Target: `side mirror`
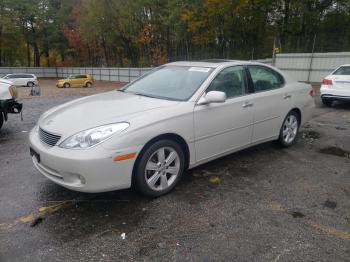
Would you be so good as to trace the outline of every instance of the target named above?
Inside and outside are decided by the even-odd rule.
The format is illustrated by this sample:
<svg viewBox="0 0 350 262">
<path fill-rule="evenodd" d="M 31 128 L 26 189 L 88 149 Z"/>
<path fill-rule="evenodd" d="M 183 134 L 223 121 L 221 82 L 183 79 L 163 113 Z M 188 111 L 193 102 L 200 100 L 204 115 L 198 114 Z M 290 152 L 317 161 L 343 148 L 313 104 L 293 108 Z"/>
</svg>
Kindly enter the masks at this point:
<svg viewBox="0 0 350 262">
<path fill-rule="evenodd" d="M 199 105 L 203 105 L 213 103 L 224 103 L 226 100 L 226 95 L 224 92 L 218 91 L 211 91 L 209 92 L 200 98 L 197 104 Z"/>
</svg>

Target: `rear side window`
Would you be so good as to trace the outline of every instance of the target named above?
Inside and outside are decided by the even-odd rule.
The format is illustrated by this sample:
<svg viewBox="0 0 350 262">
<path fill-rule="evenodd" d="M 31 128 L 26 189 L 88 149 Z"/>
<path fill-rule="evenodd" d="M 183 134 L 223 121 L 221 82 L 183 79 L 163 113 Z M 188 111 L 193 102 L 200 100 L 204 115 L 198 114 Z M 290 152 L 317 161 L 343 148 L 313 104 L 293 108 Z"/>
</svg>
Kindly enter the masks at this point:
<svg viewBox="0 0 350 262">
<path fill-rule="evenodd" d="M 32 76 L 30 75 L 22 74 L 24 75 L 20 75 L 20 78 L 32 78 Z"/>
<path fill-rule="evenodd" d="M 12 75 L 8 75 L 7 78 L 7 79 L 11 79 L 20 78 L 20 76 L 15 74 L 10 74 Z"/>
<path fill-rule="evenodd" d="M 332 74 L 335 75 L 350 75 L 350 66 L 343 66 L 339 68 Z"/>
<path fill-rule="evenodd" d="M 223 69 L 214 79 L 211 83 L 206 92 L 213 91 L 218 91 L 225 92 L 228 99 L 229 98 L 239 96 L 245 94 L 246 84 L 246 77 L 245 72 L 243 67 L 239 66 L 233 66 L 235 67 L 231 67 Z"/>
<path fill-rule="evenodd" d="M 276 89 L 282 87 L 284 83 L 284 80 L 282 76 L 277 72 L 272 69 L 269 68 L 264 66 L 255 65 L 251 65 L 247 67 L 249 71 L 254 85 L 254 89 L 256 93 L 257 92 L 266 91 Z"/>
<path fill-rule="evenodd" d="M 75 77 L 79 79 L 83 78 L 87 78 L 86 75 L 78 75 Z"/>
</svg>

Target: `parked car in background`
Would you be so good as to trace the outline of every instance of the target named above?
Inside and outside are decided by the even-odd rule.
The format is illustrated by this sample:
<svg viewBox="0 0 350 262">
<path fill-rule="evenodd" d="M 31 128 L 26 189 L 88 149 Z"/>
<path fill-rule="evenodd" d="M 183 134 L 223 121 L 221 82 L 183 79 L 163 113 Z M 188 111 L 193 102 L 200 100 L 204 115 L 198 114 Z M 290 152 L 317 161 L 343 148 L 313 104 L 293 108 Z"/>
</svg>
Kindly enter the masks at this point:
<svg viewBox="0 0 350 262">
<path fill-rule="evenodd" d="M 330 106 L 333 101 L 345 101 L 350 102 L 350 64 L 348 65 L 343 65 L 338 68 L 329 75 L 323 80 L 320 91 L 321 93 L 321 98 L 324 105 Z"/>
<path fill-rule="evenodd" d="M 58 80 L 56 86 L 59 88 L 82 87 L 86 87 L 91 88 L 93 85 L 94 80 L 93 80 L 92 76 L 88 74 L 83 74 L 85 75 L 71 75 L 67 78 Z"/>
<path fill-rule="evenodd" d="M 33 74 L 20 73 L 16 73 L 14 74 L 8 74 L 5 76 L 3 78 L 12 82 L 13 85 L 18 86 L 26 86 L 31 87 L 35 85 L 38 85 L 38 81 L 36 76 Z"/>
<path fill-rule="evenodd" d="M 78 99 L 53 108 L 42 115 L 30 133 L 30 150 L 33 162 L 38 171 L 54 182 L 72 190 L 87 192 L 100 192 L 126 188 L 134 185 L 143 193 L 150 196 L 159 196 L 167 193 L 173 189 L 187 168 L 191 168 L 236 151 L 264 142 L 276 140 L 284 147 L 291 146 L 296 140 L 300 126 L 311 118 L 314 106 L 313 93 L 310 85 L 298 82 L 276 68 L 255 62 L 214 60 L 199 62 L 177 62 L 164 65 L 143 76 L 122 89 Z"/>
<path fill-rule="evenodd" d="M 7 121 L 9 112 L 10 113 L 12 113 L 16 114 L 21 113 L 22 109 L 22 104 L 18 103 L 16 99 L 18 95 L 16 87 L 13 85 L 11 81 L 0 79 L 0 130 L 5 120 L 6 121 Z"/>
</svg>

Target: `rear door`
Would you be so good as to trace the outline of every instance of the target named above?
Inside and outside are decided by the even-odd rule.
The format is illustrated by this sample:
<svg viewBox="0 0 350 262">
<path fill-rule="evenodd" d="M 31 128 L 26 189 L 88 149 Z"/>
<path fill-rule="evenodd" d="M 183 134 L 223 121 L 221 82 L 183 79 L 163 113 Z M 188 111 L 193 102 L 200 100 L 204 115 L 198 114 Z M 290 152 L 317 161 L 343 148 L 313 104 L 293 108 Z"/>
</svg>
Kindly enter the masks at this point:
<svg viewBox="0 0 350 262">
<path fill-rule="evenodd" d="M 201 162 L 205 161 L 249 145 L 251 141 L 253 117 L 252 109 L 249 103 L 250 96 L 247 92 L 247 80 L 245 70 L 243 66 L 233 66 L 224 69 L 216 76 L 206 91 L 206 93 L 210 91 L 220 91 L 226 93 L 227 98 L 224 103 L 214 103 L 203 105 L 196 105 L 194 111 L 195 142 L 196 154 L 196 161 Z"/>
<path fill-rule="evenodd" d="M 87 80 L 86 77 L 86 75 L 78 75 L 76 76 L 77 78 L 77 83 L 76 81 L 77 86 L 82 86 L 84 85 L 86 80 Z"/>
<path fill-rule="evenodd" d="M 20 75 L 19 76 L 18 83 L 19 83 L 18 85 L 22 86 L 26 86 L 29 81 L 30 83 L 30 76 L 26 74 L 22 74 Z"/>
<path fill-rule="evenodd" d="M 292 94 L 286 87 L 284 78 L 276 71 L 268 67 L 261 65 L 248 65 L 247 68 L 250 81 L 254 88 L 254 92 L 251 99 L 253 103 L 254 115 L 254 122 L 252 139 L 252 143 L 256 143 L 265 141 L 277 136 L 278 136 L 283 120 L 291 108 L 292 102 Z"/>
</svg>

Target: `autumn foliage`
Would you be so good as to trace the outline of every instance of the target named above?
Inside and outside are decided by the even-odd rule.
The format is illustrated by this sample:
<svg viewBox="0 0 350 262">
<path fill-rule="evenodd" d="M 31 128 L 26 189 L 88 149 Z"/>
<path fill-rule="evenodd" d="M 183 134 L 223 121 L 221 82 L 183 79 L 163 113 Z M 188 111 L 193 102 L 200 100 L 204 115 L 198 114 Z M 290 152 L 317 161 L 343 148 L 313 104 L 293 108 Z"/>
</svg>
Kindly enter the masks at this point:
<svg viewBox="0 0 350 262">
<path fill-rule="evenodd" d="M 194 0 L 190 1 L 182 0 L 44 0 L 2 0 L 0 4 L 0 66 L 122 66 L 156 66 L 170 61 L 179 60 L 217 58 L 242 59 L 254 59 L 270 57 L 274 43 L 283 52 L 310 52 L 316 38 L 315 52 L 350 51 L 350 0 L 344 0 Z"/>
</svg>

